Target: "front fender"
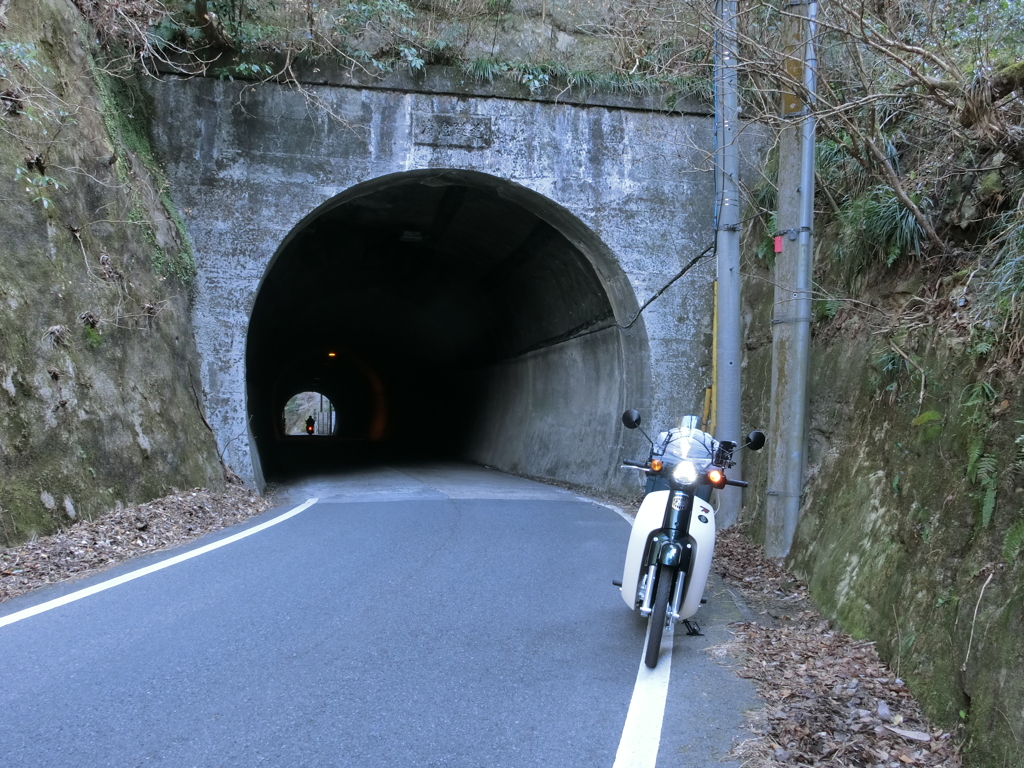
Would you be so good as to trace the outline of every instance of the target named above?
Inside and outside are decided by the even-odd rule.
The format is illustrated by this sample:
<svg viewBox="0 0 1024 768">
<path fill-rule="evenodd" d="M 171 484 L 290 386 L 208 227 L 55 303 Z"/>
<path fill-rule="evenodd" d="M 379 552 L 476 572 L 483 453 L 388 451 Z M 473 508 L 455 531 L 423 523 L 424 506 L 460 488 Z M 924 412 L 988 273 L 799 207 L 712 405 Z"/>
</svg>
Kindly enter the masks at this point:
<svg viewBox="0 0 1024 768">
<path fill-rule="evenodd" d="M 637 593 L 645 563 L 645 558 L 652 533 L 661 528 L 670 491 L 655 491 L 645 497 L 635 518 L 628 545 L 622 579 L 621 596 L 628 607 L 632 610 L 637 606 Z"/>
<path fill-rule="evenodd" d="M 673 542 L 667 542 L 662 546 L 658 555 L 658 561 L 662 566 L 675 567 L 679 567 L 682 561 L 683 555 L 683 548 L 679 543 Z"/>
</svg>

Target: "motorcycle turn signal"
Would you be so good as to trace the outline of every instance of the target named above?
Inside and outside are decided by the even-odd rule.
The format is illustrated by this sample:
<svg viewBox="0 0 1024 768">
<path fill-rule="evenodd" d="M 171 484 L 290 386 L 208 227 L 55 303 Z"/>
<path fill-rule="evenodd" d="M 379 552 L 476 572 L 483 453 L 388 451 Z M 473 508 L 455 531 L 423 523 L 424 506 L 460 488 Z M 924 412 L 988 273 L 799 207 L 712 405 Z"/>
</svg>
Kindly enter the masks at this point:
<svg viewBox="0 0 1024 768">
<path fill-rule="evenodd" d="M 658 459 L 654 459 L 650 461 L 650 466 L 653 471 L 658 472 L 662 470 L 663 466 L 663 462 Z"/>
<path fill-rule="evenodd" d="M 710 484 L 716 488 L 722 489 L 726 483 L 726 478 L 723 472 L 716 469 L 712 469 L 707 474 L 707 478 Z"/>
</svg>

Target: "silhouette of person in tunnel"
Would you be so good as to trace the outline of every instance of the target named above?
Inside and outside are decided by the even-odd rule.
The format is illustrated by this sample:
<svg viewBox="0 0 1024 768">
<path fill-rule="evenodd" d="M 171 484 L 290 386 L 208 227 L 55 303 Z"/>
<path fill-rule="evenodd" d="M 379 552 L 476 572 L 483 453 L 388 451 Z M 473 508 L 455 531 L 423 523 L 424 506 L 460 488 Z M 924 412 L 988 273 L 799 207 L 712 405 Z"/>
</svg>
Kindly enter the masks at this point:
<svg viewBox="0 0 1024 768">
<path fill-rule="evenodd" d="M 305 422 L 306 430 L 307 434 L 311 435 L 314 434 L 315 420 L 314 416 L 310 415 Z"/>
</svg>

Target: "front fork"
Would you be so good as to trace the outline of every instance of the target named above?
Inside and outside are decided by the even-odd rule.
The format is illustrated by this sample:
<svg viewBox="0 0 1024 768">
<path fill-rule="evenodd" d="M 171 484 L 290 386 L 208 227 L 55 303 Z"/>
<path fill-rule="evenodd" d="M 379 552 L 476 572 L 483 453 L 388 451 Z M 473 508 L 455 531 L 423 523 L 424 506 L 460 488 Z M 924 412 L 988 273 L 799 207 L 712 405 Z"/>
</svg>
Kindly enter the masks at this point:
<svg viewBox="0 0 1024 768">
<path fill-rule="evenodd" d="M 643 598 L 640 609 L 641 616 L 646 617 L 650 615 L 652 609 L 651 604 L 654 594 L 655 579 L 657 567 L 656 563 L 649 566 L 648 573 L 644 578 L 643 587 Z"/>
<path fill-rule="evenodd" d="M 668 613 L 669 617 L 670 626 L 679 619 L 679 610 L 682 603 L 683 588 L 686 580 L 686 573 L 679 569 L 675 586 Z"/>
<path fill-rule="evenodd" d="M 650 563 L 641 588 L 643 593 L 640 609 L 641 617 L 650 616 L 656 592 L 656 579 L 666 572 L 678 574 L 667 611 L 669 627 L 678 619 L 688 571 L 693 553 L 693 542 L 684 534 L 688 529 L 693 502 L 693 495 L 673 489 L 669 494 L 666 504 L 663 528 L 653 535 L 648 545 L 647 559 Z M 681 531 L 685 537 L 681 542 L 679 537 Z"/>
<path fill-rule="evenodd" d="M 692 544 L 667 541 L 659 536 L 652 544 L 658 548 L 654 561 L 649 567 L 642 586 L 643 597 L 640 609 L 641 616 L 648 617 L 652 610 L 652 604 L 656 590 L 656 580 L 659 576 L 658 569 L 660 564 L 662 575 L 675 572 L 677 576 L 667 613 L 670 627 L 679 617 L 679 611 L 682 601 L 689 555 L 692 551 Z"/>
</svg>

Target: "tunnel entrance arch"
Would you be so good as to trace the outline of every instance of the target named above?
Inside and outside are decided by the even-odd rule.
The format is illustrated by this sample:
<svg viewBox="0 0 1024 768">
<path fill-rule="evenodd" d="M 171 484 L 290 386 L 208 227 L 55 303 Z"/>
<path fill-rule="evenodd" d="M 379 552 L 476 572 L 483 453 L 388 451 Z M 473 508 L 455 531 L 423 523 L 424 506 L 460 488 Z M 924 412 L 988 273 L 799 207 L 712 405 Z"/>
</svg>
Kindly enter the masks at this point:
<svg viewBox="0 0 1024 768">
<path fill-rule="evenodd" d="M 623 332 L 637 308 L 634 292 L 612 253 L 592 231 L 560 205 L 520 185 L 481 173 L 461 170 L 431 170 L 393 174 L 356 185 L 319 207 L 289 232 L 265 272 L 251 314 L 246 346 L 246 381 L 249 424 L 264 476 L 269 480 L 295 470 L 373 458 L 457 457 L 523 474 L 604 487 L 617 466 L 622 430 L 617 418 L 627 398 L 643 397 L 649 381 L 647 340 L 642 321 Z M 329 441 L 288 441 L 279 417 L 289 397 L 304 390 L 321 392 L 331 400 L 339 425 Z"/>
</svg>

